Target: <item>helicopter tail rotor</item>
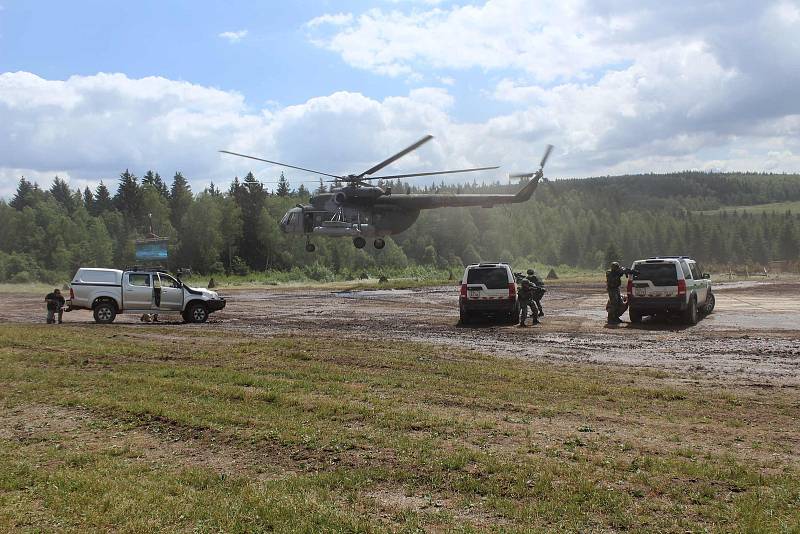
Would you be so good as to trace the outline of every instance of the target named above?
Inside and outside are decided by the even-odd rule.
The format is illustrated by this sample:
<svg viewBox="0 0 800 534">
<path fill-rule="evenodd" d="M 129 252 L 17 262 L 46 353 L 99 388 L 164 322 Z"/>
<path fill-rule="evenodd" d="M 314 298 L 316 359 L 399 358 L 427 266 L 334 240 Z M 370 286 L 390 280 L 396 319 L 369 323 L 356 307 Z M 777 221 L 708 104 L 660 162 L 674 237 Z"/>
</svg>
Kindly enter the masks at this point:
<svg viewBox="0 0 800 534">
<path fill-rule="evenodd" d="M 552 152 L 554 145 L 548 144 L 541 160 L 539 169 L 535 172 L 521 173 L 512 173 L 508 175 L 509 180 L 514 179 L 530 179 L 537 176 L 547 183 L 547 179 L 543 177 L 543 171 L 544 167 Z"/>
<path fill-rule="evenodd" d="M 549 158 L 554 146 L 550 144 L 549 143 L 546 147 L 545 151 L 540 163 L 540 170 L 544 170 L 543 169 L 546 163 Z"/>
</svg>

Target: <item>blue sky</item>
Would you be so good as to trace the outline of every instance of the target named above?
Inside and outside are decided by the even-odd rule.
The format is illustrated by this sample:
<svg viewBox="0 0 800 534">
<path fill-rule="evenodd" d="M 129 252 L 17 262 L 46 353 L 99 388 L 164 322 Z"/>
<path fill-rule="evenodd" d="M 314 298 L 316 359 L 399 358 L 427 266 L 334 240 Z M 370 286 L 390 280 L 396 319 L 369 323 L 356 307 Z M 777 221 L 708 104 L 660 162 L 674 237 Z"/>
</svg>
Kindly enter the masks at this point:
<svg viewBox="0 0 800 534">
<path fill-rule="evenodd" d="M 136 2 L 83 1 L 5 1 L 0 20 L 0 68 L 4 71 L 30 71 L 48 79 L 64 79 L 76 74 L 91 75 L 101 72 L 123 72 L 133 78 L 160 76 L 243 93 L 251 104 L 258 106 L 271 99 L 285 105 L 304 101 L 311 97 L 341 90 L 369 90 L 374 96 L 383 97 L 397 83 L 361 70 L 340 68 L 341 61 L 334 55 L 311 44 L 302 25 L 324 11 L 328 2 L 253 2 L 247 1 L 213 2 L 144 0 Z M 248 37 L 235 44 L 219 37 L 220 32 L 248 30 Z M 358 2 L 335 2 L 338 9 Z"/>
<path fill-rule="evenodd" d="M 455 166 L 501 164 L 502 173 L 480 177 L 493 180 L 508 172 L 531 169 L 546 143 L 557 145 L 549 172 L 553 178 L 687 169 L 800 171 L 800 111 L 794 91 L 800 81 L 800 3 L 796 0 L 715 3 L 606 0 L 443 2 L 432 0 L 388 0 L 376 2 L 209 2 L 205 1 L 75 2 L 0 0 L 0 196 L 7 197 L 22 174 L 46 184 L 56 173 L 78 186 L 114 181 L 125 167 L 141 175 L 150 167 L 167 176 L 181 169 L 198 189 L 211 180 L 224 183 L 252 169 L 268 181 L 278 170 L 220 156 L 215 150 L 226 148 L 336 173 L 364 168 L 430 132 L 437 138 L 417 153 L 396 163 L 392 170 L 432 170 Z M 311 178 L 293 171 L 286 174 L 295 182 Z"/>
</svg>

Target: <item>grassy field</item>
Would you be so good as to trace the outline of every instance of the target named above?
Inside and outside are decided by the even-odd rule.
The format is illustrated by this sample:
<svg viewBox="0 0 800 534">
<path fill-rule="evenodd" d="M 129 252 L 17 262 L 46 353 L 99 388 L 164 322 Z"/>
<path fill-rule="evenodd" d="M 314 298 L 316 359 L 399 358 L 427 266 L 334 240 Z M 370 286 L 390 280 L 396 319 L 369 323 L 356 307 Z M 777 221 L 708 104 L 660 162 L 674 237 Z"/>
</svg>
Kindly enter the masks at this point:
<svg viewBox="0 0 800 534">
<path fill-rule="evenodd" d="M 6 293 L 38 294 L 41 294 L 43 299 L 45 294 L 49 294 L 57 286 L 60 290 L 63 285 L 59 284 L 55 286 L 39 282 L 35 283 L 28 283 L 24 284 L 12 283 L 0 283 L 0 295 Z"/>
<path fill-rule="evenodd" d="M 739 212 L 740 214 L 745 212 L 753 214 L 769 213 L 774 212 L 781 215 L 787 211 L 794 213 L 800 213 L 800 201 L 792 201 L 790 202 L 784 202 L 743 206 L 730 206 L 714 210 L 700 211 L 695 213 L 710 215 L 718 215 L 724 212 L 731 213 L 735 211 Z"/>
<path fill-rule="evenodd" d="M 249 338 L 190 328 L 0 326 L 0 531 L 197 531 L 201 532 L 334 531 L 616 530 L 655 531 L 743 530 L 757 533 L 800 530 L 800 479 L 798 471 L 798 395 L 793 389 L 741 390 L 685 384 L 664 373 L 596 367 L 531 364 L 427 345 L 286 337 Z"/>
</svg>

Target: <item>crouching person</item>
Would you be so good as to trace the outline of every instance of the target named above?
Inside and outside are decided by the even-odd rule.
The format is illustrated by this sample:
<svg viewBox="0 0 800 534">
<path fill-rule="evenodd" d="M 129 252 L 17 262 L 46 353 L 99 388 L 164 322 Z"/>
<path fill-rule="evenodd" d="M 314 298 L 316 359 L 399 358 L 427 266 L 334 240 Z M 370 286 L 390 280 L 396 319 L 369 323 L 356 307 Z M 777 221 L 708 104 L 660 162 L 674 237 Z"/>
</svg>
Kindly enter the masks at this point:
<svg viewBox="0 0 800 534">
<path fill-rule="evenodd" d="M 45 299 L 47 307 L 47 316 L 46 318 L 47 324 L 52 324 L 56 323 L 56 317 L 58 323 L 61 324 L 63 316 L 63 309 L 65 302 L 60 290 L 56 288 L 52 293 L 46 295 Z"/>
</svg>

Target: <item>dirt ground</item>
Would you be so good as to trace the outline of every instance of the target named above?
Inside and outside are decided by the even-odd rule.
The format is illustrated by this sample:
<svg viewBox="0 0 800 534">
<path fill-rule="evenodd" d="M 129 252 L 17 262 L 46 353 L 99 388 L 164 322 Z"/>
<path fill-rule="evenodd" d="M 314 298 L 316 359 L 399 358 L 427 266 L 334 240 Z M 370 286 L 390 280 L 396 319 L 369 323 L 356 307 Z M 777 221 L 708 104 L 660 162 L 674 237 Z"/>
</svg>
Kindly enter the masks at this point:
<svg viewBox="0 0 800 534">
<path fill-rule="evenodd" d="M 222 291 L 228 300 L 226 309 L 213 315 L 206 325 L 183 325 L 177 316 L 162 315 L 163 321 L 177 329 L 199 328 L 246 333 L 252 335 L 294 334 L 308 336 L 397 339 L 471 348 L 488 354 L 539 361 L 614 364 L 662 370 L 682 381 L 720 381 L 767 387 L 799 387 L 800 379 L 800 282 L 765 281 L 715 284 L 716 310 L 692 328 L 671 320 L 647 320 L 641 325 L 606 326 L 604 320 L 605 295 L 602 286 L 582 284 L 551 284 L 543 303 L 546 314 L 541 325 L 525 329 L 488 322 L 467 326 L 458 325 L 458 290 L 457 286 L 398 290 L 337 291 L 313 289 L 246 289 Z M 43 297 L 26 294 L 4 294 L 0 302 L 0 322 L 44 322 Z M 65 323 L 92 323 L 91 312 L 77 311 L 64 314 Z M 116 322 L 148 328 L 133 315 L 121 315 Z"/>
</svg>

